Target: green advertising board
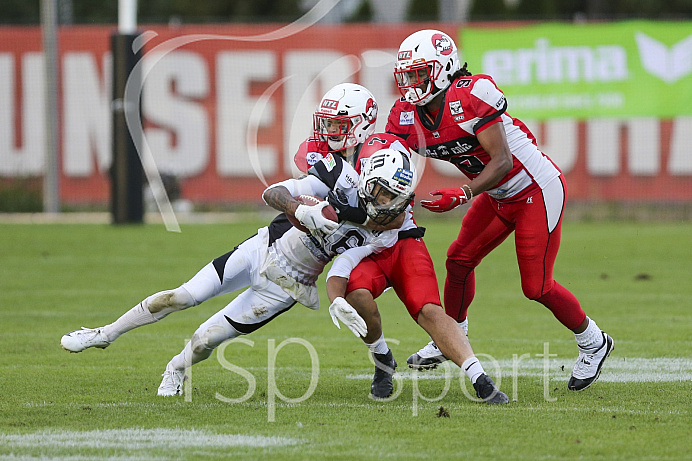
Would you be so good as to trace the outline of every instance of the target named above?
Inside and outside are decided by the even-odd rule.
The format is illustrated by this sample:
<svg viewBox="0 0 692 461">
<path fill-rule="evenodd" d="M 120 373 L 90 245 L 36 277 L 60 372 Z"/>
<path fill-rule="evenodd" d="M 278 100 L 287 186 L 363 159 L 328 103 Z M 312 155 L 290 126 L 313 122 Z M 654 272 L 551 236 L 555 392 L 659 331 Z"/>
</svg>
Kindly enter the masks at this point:
<svg viewBox="0 0 692 461">
<path fill-rule="evenodd" d="M 476 27 L 463 28 L 460 32 L 460 60 L 468 62 L 468 69 L 475 74 L 482 73 L 490 75 L 508 98 L 508 111 L 515 116 L 537 119 L 565 117 L 655 117 L 666 118 L 692 114 L 692 22 L 665 22 L 629 21 L 614 23 L 590 24 L 567 24 L 549 23 L 537 25 L 498 28 Z"/>
</svg>

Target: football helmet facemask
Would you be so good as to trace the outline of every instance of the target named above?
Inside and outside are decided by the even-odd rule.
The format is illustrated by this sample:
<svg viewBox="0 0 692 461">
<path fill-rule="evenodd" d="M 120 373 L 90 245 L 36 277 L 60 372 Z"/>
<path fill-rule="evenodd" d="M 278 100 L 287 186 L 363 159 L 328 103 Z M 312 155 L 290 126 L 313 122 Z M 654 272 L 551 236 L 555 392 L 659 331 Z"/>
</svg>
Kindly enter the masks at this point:
<svg viewBox="0 0 692 461">
<path fill-rule="evenodd" d="M 382 149 L 371 156 L 368 163 L 362 171 L 359 178 L 358 189 L 359 202 L 366 211 L 370 219 L 379 224 L 386 225 L 391 222 L 404 211 L 414 198 L 414 189 L 416 182 L 416 175 L 414 167 L 407 154 L 394 149 Z"/>
</svg>

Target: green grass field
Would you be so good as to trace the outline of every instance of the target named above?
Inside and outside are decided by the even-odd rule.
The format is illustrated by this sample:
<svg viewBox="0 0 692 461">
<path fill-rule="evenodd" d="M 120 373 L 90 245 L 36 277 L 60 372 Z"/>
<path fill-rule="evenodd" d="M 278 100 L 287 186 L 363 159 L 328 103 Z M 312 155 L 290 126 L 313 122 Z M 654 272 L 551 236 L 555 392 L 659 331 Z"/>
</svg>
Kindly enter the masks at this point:
<svg viewBox="0 0 692 461">
<path fill-rule="evenodd" d="M 0 459 L 199 459 L 203 458 L 298 459 L 690 459 L 692 375 L 692 224 L 566 223 L 555 277 L 578 296 L 587 313 L 615 339 L 615 349 L 596 385 L 580 393 L 568 392 L 565 386 L 577 353 L 573 335 L 559 324 L 545 308 L 522 297 L 512 240 L 504 243 L 477 269 L 477 295 L 469 314 L 471 344 L 492 376 L 514 402 L 499 408 L 471 402 L 472 387 L 455 366 L 414 375 L 405 366 L 406 358 L 429 340 L 413 321 L 391 291 L 379 299 L 385 334 L 399 363 L 394 400 L 376 403 L 368 398 L 372 370 L 365 346 L 346 329 L 336 330 L 328 314 L 323 290 L 322 309 L 316 313 L 299 305 L 242 341 L 225 344 L 221 353 L 194 367 L 186 396 L 162 399 L 155 394 L 166 362 L 179 352 L 196 327 L 230 300 L 225 296 L 126 334 L 108 348 L 70 355 L 59 347 L 60 336 L 73 329 L 106 325 L 149 294 L 178 286 L 214 257 L 223 254 L 256 230 L 263 222 L 250 218 L 231 224 L 183 225 L 181 233 L 167 233 L 163 226 L 55 225 L 0 224 L 0 393 Z M 426 240 L 443 284 L 445 250 L 458 231 L 458 222 L 422 218 L 428 230 Z"/>
</svg>

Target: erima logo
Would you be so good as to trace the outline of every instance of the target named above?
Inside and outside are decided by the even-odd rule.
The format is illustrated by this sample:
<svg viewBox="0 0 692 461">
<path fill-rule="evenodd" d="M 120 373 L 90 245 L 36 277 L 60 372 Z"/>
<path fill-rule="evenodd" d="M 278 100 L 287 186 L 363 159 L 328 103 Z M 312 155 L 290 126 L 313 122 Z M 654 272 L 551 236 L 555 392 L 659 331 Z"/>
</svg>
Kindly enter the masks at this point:
<svg viewBox="0 0 692 461">
<path fill-rule="evenodd" d="M 641 62 L 644 69 L 650 74 L 655 76 L 668 83 L 674 83 L 692 72 L 692 34 L 670 47 L 640 32 L 636 32 L 635 37 Z"/>
<path fill-rule="evenodd" d="M 499 85 L 521 85 L 563 83 L 606 83 L 627 81 L 630 77 L 630 70 L 628 66 L 628 50 L 620 44 L 608 44 L 593 46 L 555 46 L 545 37 L 536 39 L 532 48 L 506 49 L 496 49 L 485 52 L 481 57 L 483 73 L 490 74 Z M 692 73 L 692 34 L 669 47 L 657 40 L 641 32 L 636 32 L 634 36 L 637 46 L 641 63 L 645 71 L 667 83 L 674 83 Z"/>
<path fill-rule="evenodd" d="M 629 77 L 629 70 L 627 66 L 627 50 L 620 45 L 578 46 L 553 46 L 547 38 L 539 38 L 535 40 L 533 48 L 507 49 L 497 49 L 486 52 L 482 57 L 482 68 L 484 73 L 491 75 L 499 85 L 520 85 L 587 82 L 592 83 L 600 82 L 602 83 L 626 81 Z"/>
</svg>

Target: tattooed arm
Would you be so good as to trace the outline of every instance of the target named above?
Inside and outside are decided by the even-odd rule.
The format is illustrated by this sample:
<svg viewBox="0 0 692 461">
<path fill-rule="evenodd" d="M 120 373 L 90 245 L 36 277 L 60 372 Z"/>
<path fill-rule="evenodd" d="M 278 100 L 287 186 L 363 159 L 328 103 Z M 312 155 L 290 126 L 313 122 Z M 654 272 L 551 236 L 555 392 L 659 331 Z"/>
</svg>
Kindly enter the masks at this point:
<svg viewBox="0 0 692 461">
<path fill-rule="evenodd" d="M 301 203 L 292 197 L 305 193 L 324 197 L 328 192 L 327 186 L 322 183 L 317 179 L 304 178 L 303 180 L 288 180 L 271 186 L 263 192 L 263 198 L 267 204 L 280 211 L 294 217 L 313 234 L 328 234 L 334 231 L 338 227 L 338 223 L 332 221 L 324 217 L 322 210 L 329 202 L 323 201 L 311 206 Z M 316 181 L 315 185 L 311 185 L 311 181 Z"/>
<path fill-rule="evenodd" d="M 289 190 L 283 186 L 277 186 L 268 188 L 264 191 L 263 196 L 264 201 L 270 206 L 279 211 L 295 216 L 295 212 L 300 203 L 293 198 Z"/>
</svg>

